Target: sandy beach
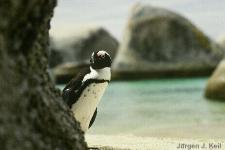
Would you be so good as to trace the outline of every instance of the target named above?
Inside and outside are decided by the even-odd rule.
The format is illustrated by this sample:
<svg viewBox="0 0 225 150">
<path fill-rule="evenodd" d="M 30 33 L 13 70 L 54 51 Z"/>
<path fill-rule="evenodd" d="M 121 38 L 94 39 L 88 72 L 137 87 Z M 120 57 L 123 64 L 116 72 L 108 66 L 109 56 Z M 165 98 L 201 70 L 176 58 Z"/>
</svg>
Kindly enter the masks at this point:
<svg viewBox="0 0 225 150">
<path fill-rule="evenodd" d="M 213 150 L 211 149 L 218 150 L 225 150 L 225 139 L 196 139 L 166 138 L 145 137 L 140 137 L 129 135 L 92 135 L 88 134 L 90 135 L 86 135 L 86 140 L 88 144 L 89 147 L 99 147 L 100 149 L 111 150 L 129 149 L 130 150 L 180 150 L 178 149 L 189 150 L 199 149 L 206 150 Z M 180 144 L 182 148 L 178 148 Z M 202 146 L 205 145 L 204 147 Z"/>
</svg>

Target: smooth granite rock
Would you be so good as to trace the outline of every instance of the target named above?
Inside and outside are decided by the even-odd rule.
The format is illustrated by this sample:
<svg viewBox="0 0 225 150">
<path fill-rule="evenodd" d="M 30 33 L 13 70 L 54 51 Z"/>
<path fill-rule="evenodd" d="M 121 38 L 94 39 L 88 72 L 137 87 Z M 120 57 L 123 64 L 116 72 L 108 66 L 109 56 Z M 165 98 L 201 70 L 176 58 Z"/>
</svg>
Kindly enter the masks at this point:
<svg viewBox="0 0 225 150">
<path fill-rule="evenodd" d="M 205 96 L 210 99 L 217 100 L 225 101 L 225 60 L 223 60 L 218 66 L 212 75 L 209 79 L 205 90 Z"/>
<path fill-rule="evenodd" d="M 124 39 L 122 41 L 113 65 L 114 74 L 114 78 L 121 79 L 136 79 L 154 77 L 159 77 L 163 76 L 167 77 L 172 76 L 192 76 L 209 75 L 224 56 L 224 51 L 221 47 L 211 40 L 199 29 L 188 20 L 180 15 L 168 10 L 161 8 L 138 4 L 133 9 L 125 31 Z"/>
<path fill-rule="evenodd" d="M 56 4 L 56 0 L 31 0 L 27 1 L 23 0 L 7 0 L 9 1 L 0 0 L 0 96 L 0 149 L 3 150 L 83 150 L 88 148 L 84 140 L 83 134 L 78 123 L 74 119 L 67 106 L 64 104 L 59 91 L 50 80 L 47 71 L 47 66 L 48 62 L 47 57 L 49 54 L 48 42 L 49 40 L 48 31 L 50 27 L 50 20 L 53 15 L 53 9 Z"/>
<path fill-rule="evenodd" d="M 50 65 L 53 69 L 52 68 L 54 77 L 55 76 L 57 84 L 58 83 L 65 83 L 67 82 L 80 71 L 80 70 L 84 68 L 82 66 L 86 67 L 89 65 L 90 57 L 93 51 L 104 50 L 105 50 L 109 53 L 113 60 L 117 52 L 118 46 L 118 41 L 104 29 L 102 28 L 91 28 L 89 29 L 85 29 L 80 31 L 76 33 L 74 33 L 74 36 L 69 37 L 61 39 L 57 39 L 53 40 L 52 52 L 50 56 Z M 74 64 L 72 65 L 67 65 L 69 64 Z"/>
<path fill-rule="evenodd" d="M 62 64 L 63 62 L 63 56 L 62 52 L 56 49 L 55 47 L 56 47 L 52 37 L 50 37 L 50 48 L 49 63 L 49 68 L 53 68 L 57 66 L 58 65 Z"/>
<path fill-rule="evenodd" d="M 217 42 L 219 43 L 217 44 L 220 44 L 225 50 L 225 35 L 224 35 L 220 37 Z"/>
</svg>

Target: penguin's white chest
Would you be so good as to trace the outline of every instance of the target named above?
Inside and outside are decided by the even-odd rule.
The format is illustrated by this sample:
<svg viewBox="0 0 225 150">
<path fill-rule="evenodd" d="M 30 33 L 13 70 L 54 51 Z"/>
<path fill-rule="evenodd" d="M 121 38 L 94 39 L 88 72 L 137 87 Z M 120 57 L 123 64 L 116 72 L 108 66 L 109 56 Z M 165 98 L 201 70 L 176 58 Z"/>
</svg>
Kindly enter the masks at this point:
<svg viewBox="0 0 225 150">
<path fill-rule="evenodd" d="M 108 82 L 103 82 L 105 83 L 92 83 L 84 89 L 79 99 L 76 103 L 72 105 L 72 111 L 74 115 L 75 118 L 80 122 L 81 128 L 85 133 L 88 129 L 90 121 L 94 113 L 97 106 L 98 106 L 99 102 L 101 99 L 108 84 Z"/>
</svg>

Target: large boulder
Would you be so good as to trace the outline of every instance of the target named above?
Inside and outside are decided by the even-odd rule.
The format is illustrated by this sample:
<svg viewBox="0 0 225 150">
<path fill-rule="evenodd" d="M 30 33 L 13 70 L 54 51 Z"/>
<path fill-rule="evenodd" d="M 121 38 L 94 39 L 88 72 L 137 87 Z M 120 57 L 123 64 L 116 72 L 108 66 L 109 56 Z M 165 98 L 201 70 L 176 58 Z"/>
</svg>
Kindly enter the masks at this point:
<svg viewBox="0 0 225 150">
<path fill-rule="evenodd" d="M 53 9 L 56 4 L 56 0 L 38 0 L 20 1 L 10 0 L 4 1 L 0 0 L 0 74 L 0 149 L 3 150 L 83 150 L 88 148 L 84 140 L 83 132 L 80 129 L 79 123 L 75 121 L 73 116 L 69 109 L 63 101 L 59 92 L 51 81 L 47 72 L 48 41 L 48 32 L 50 23 L 50 19 L 53 14 Z"/>
<path fill-rule="evenodd" d="M 225 60 L 223 60 L 218 66 L 212 75 L 209 79 L 205 90 L 205 96 L 210 99 L 218 100 L 222 100 L 225 101 Z"/>
<path fill-rule="evenodd" d="M 114 72 L 113 76 L 118 79 L 125 78 L 123 79 L 136 78 L 142 78 L 165 76 L 183 76 L 206 75 L 210 74 L 223 57 L 224 53 L 220 46 L 219 46 L 212 41 L 195 26 L 189 21 L 183 17 L 171 11 L 162 8 L 158 8 L 150 6 L 145 6 L 138 4 L 132 10 L 131 16 L 128 22 L 123 41 L 122 41 L 116 58 L 113 65 Z"/>
<path fill-rule="evenodd" d="M 220 44 L 225 50 L 225 35 L 224 35 L 220 37 L 217 42 L 219 43 L 217 44 Z"/>
<path fill-rule="evenodd" d="M 63 61 L 63 57 L 62 52 L 61 52 L 55 48 L 56 46 L 54 41 L 52 37 L 50 37 L 50 43 L 49 41 L 50 48 L 49 63 L 49 68 L 53 68 L 62 63 Z"/>
<path fill-rule="evenodd" d="M 90 57 L 93 51 L 102 50 L 106 50 L 111 56 L 113 60 L 117 52 L 118 46 L 118 41 L 104 29 L 102 28 L 91 28 L 89 29 L 85 29 L 78 32 L 79 33 L 74 33 L 74 37 L 68 37 L 66 38 L 53 40 L 52 52 L 50 56 L 50 63 L 53 68 L 53 74 L 55 75 L 57 84 L 58 83 L 64 83 L 68 81 L 72 77 L 76 75 L 80 70 L 89 65 Z"/>
</svg>

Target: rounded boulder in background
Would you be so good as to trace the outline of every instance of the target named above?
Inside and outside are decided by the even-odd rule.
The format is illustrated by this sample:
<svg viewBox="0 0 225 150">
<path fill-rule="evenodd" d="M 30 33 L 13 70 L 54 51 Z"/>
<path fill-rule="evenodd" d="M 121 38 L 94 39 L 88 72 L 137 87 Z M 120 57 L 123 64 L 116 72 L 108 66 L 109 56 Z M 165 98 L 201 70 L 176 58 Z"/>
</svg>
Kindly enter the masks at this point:
<svg viewBox="0 0 225 150">
<path fill-rule="evenodd" d="M 117 52 L 119 43 L 118 42 L 113 36 L 104 29 L 102 28 L 90 28 L 88 29 L 83 29 L 81 30 L 77 33 L 73 33 L 73 36 L 70 36 L 65 38 L 53 40 L 52 45 L 52 52 L 50 56 L 50 67 L 52 67 L 53 72 L 53 76 L 55 76 L 56 82 L 59 83 L 65 83 L 71 79 L 71 77 L 74 77 L 81 69 L 86 68 L 89 64 L 90 58 L 93 51 L 104 50 L 108 52 L 112 58 L 113 60 Z"/>
<path fill-rule="evenodd" d="M 205 91 L 205 96 L 210 99 L 218 100 L 222 100 L 225 101 L 225 60 L 223 60 L 218 66 L 214 73 L 213 74 L 208 81 Z"/>
<path fill-rule="evenodd" d="M 165 76 L 188 76 L 209 75 L 220 61 L 223 58 L 224 52 L 222 48 L 210 39 L 187 19 L 171 11 L 161 8 L 149 6 L 145 6 L 138 4 L 133 9 L 125 31 L 124 39 L 121 43 L 118 53 L 113 65 L 114 77 L 119 79 L 156 77 Z"/>
</svg>

